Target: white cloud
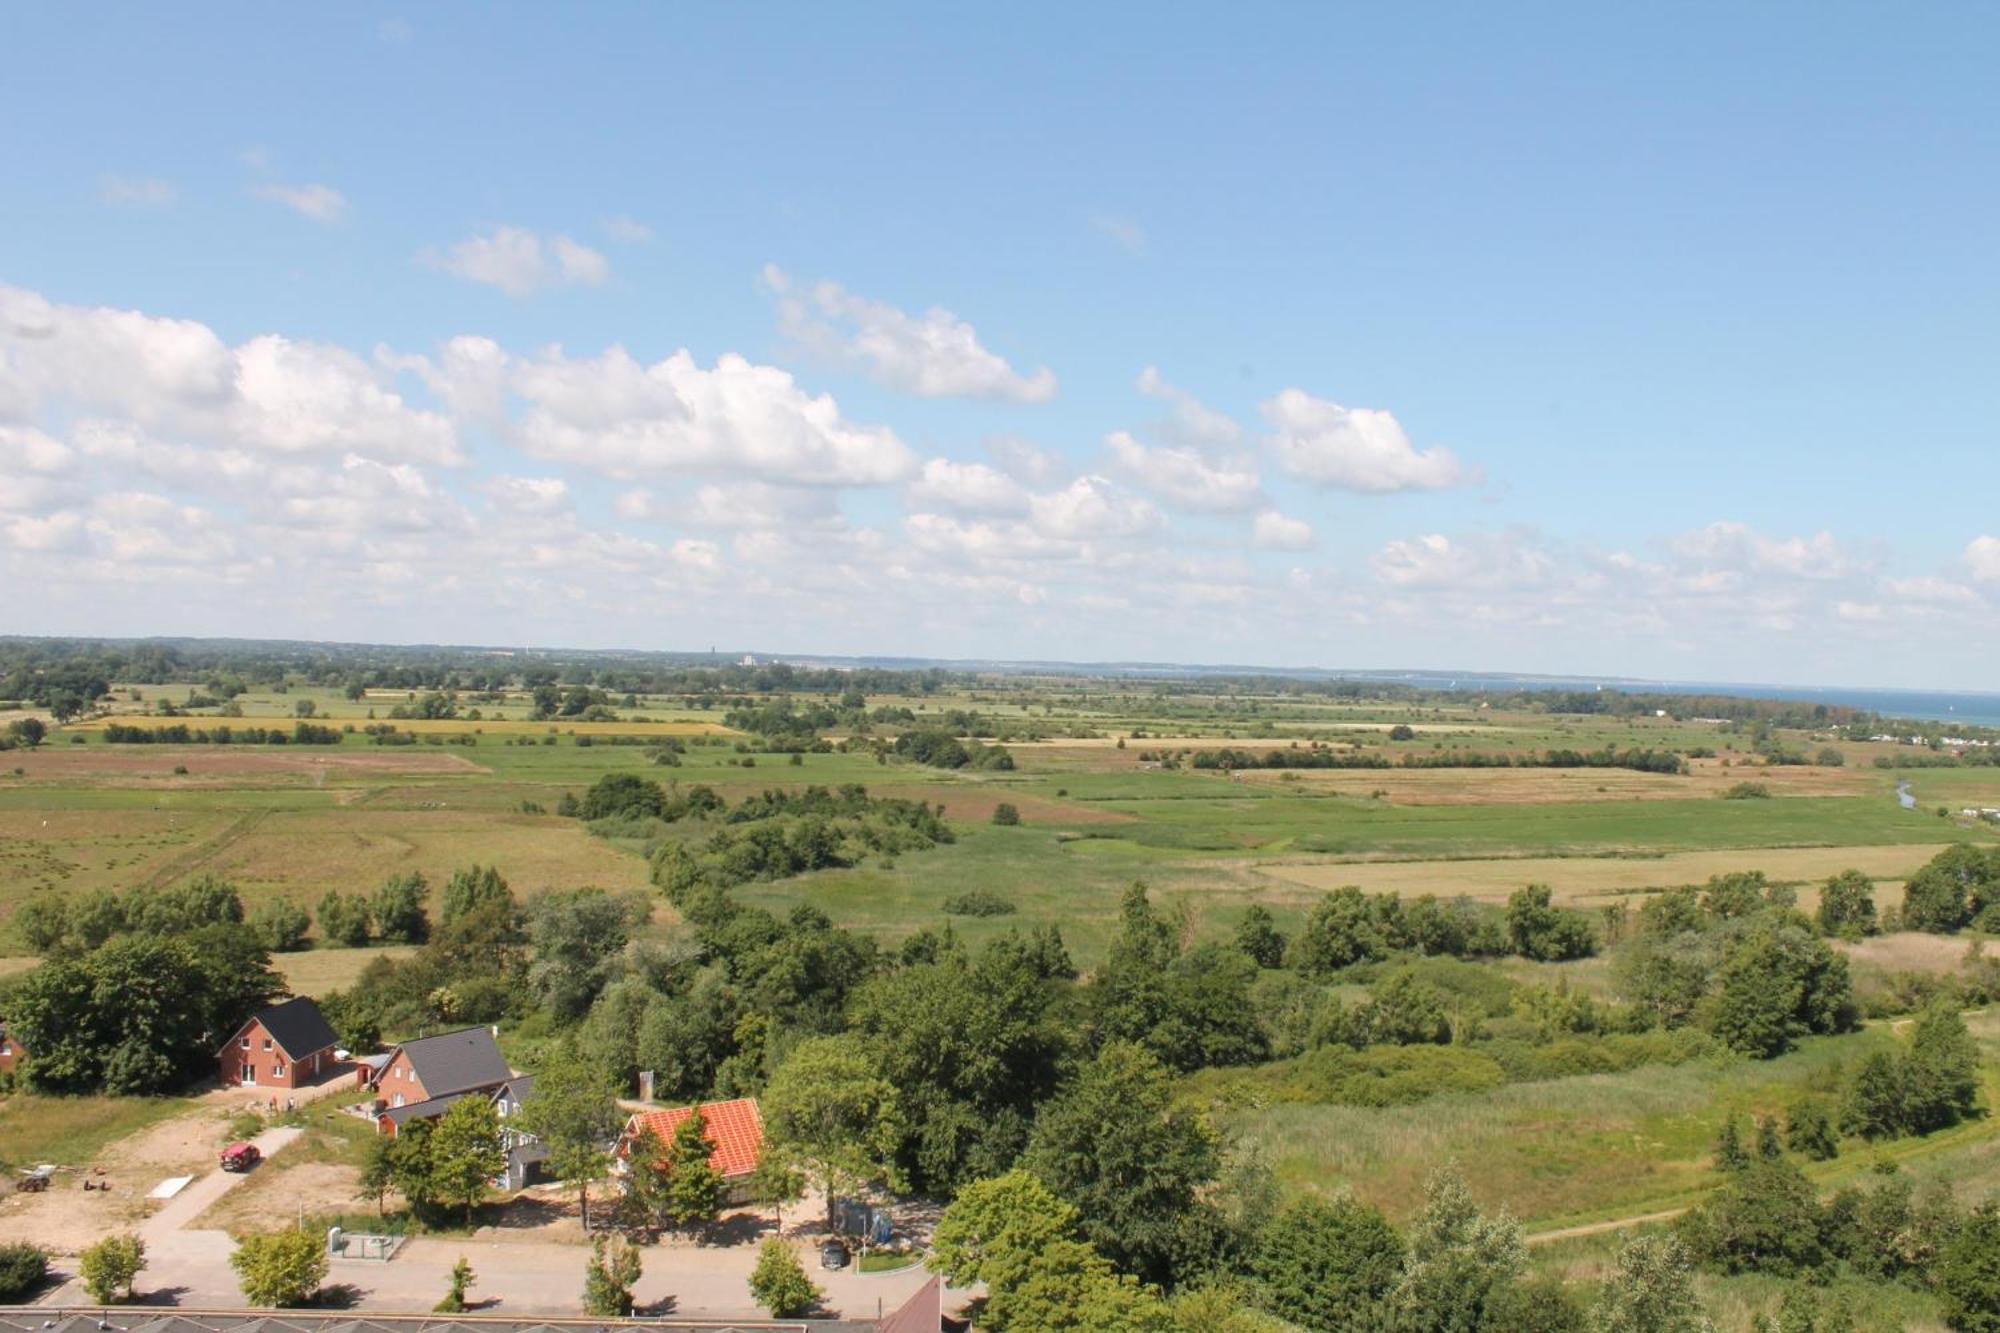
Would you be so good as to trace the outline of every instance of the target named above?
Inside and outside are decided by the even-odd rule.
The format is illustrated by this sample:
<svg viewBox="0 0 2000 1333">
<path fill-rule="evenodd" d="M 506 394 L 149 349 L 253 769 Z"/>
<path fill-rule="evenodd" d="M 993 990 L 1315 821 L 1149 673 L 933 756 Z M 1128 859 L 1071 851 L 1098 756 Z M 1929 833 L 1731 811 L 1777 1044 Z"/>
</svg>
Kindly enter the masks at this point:
<svg viewBox="0 0 2000 1333">
<path fill-rule="evenodd" d="M 1196 448 L 1234 448 L 1242 442 L 1242 427 L 1233 419 L 1208 407 L 1192 394 L 1164 380 L 1156 368 L 1147 366 L 1139 376 L 1135 384 L 1141 393 L 1168 404 L 1173 410 L 1170 418 L 1159 430 L 1177 443 Z"/>
<path fill-rule="evenodd" d="M 1030 498 L 1030 518 L 1037 530 L 1049 536 L 1082 541 L 1135 536 L 1159 528 L 1164 523 L 1159 511 L 1143 499 L 1126 494 L 1103 477 L 1081 476 L 1061 490 Z"/>
<path fill-rule="evenodd" d="M 647 224 L 624 214 L 616 214 L 604 219 L 602 225 L 604 232 L 613 240 L 628 244 L 642 243 L 652 240 L 655 234 L 653 228 Z"/>
<path fill-rule="evenodd" d="M 1370 561 L 1376 576 L 1385 583 L 1403 589 L 1491 589 L 1537 585 L 1548 581 L 1555 569 L 1554 557 L 1529 540 L 1517 534 L 1454 540 L 1442 534 L 1429 534 L 1415 538 L 1388 542 Z"/>
<path fill-rule="evenodd" d="M 1106 214 L 1098 214 L 1091 217 L 1090 224 L 1093 230 L 1112 241 L 1129 254 L 1136 256 L 1144 255 L 1148 247 L 1147 233 L 1137 224 L 1129 219 Z"/>
<path fill-rule="evenodd" d="M 165 207 L 176 201 L 179 190 L 170 182 L 159 178 L 125 176 L 106 174 L 98 178 L 98 198 L 105 203 L 120 206 L 147 208 Z"/>
<path fill-rule="evenodd" d="M 1005 473 L 982 464 L 957 462 L 934 457 L 925 463 L 921 473 L 908 487 L 908 499 L 917 507 L 941 507 L 963 513 L 998 515 L 1017 515 L 1027 511 L 1029 498 L 1026 488 Z"/>
<path fill-rule="evenodd" d="M 1256 515 L 1252 525 L 1252 538 L 1255 545 L 1261 548 L 1273 550 L 1307 550 L 1316 543 L 1314 530 L 1310 522 L 1285 515 L 1275 510 L 1267 510 Z"/>
<path fill-rule="evenodd" d="M 1056 376 L 1045 367 L 1025 376 L 980 343 L 974 326 L 937 306 L 915 317 L 891 305 L 852 294 L 836 282 L 821 281 L 799 290 L 776 265 L 766 265 L 762 279 L 777 301 L 780 331 L 786 338 L 836 364 L 850 366 L 884 386 L 923 397 L 966 397 L 1041 404 L 1056 396 Z"/>
<path fill-rule="evenodd" d="M 426 263 L 467 280 L 496 287 L 511 297 L 523 297 L 555 286 L 574 285 L 599 286 L 609 277 L 609 261 L 600 253 L 561 234 L 545 240 L 533 230 L 504 225 L 463 240 L 442 253 L 426 252 L 419 257 Z"/>
<path fill-rule="evenodd" d="M 1419 452 L 1395 417 L 1387 411 L 1346 407 L 1290 387 L 1262 404 L 1262 411 L 1274 432 L 1269 442 L 1284 469 L 1294 476 L 1319 484 L 1372 494 L 1447 488 L 1470 481 L 1468 472 L 1451 452 L 1439 447 Z"/>
<path fill-rule="evenodd" d="M 79 417 L 121 421 L 199 443 L 282 454 L 321 452 L 448 464 L 459 458 L 454 428 L 441 414 L 413 408 L 379 380 L 368 364 L 344 348 L 263 334 L 231 348 L 204 324 L 106 308 L 57 305 L 27 290 L 0 287 L 0 403 L 19 402 L 26 411 L 60 410 Z"/>
<path fill-rule="evenodd" d="M 1826 580 L 1841 577 L 1854 570 L 1856 563 L 1830 533 L 1822 532 L 1810 537 L 1771 538 L 1737 522 L 1718 522 L 1674 538 L 1671 544 L 1675 553 L 1712 571 L 1732 571 L 1784 575 L 1797 578 Z"/>
<path fill-rule="evenodd" d="M 2000 538 L 1983 534 L 1971 541 L 1964 552 L 1964 560 L 1974 578 L 1983 582 L 2000 582 Z"/>
<path fill-rule="evenodd" d="M 1207 512 L 1244 512 L 1262 502 L 1261 480 L 1254 466 L 1241 458 L 1213 462 L 1195 448 L 1154 448 L 1143 445 L 1122 430 L 1107 437 L 1106 447 L 1119 471 L 1172 506 L 1182 509 Z"/>
<path fill-rule="evenodd" d="M 914 463 L 909 451 L 890 429 L 848 422 L 831 395 L 808 396 L 786 372 L 726 353 L 711 370 L 699 367 L 685 349 L 647 366 L 616 346 L 596 358 L 572 359 L 556 348 L 512 367 L 509 386 L 528 408 L 514 433 L 520 446 L 535 457 L 585 466 L 626 481 L 666 473 L 700 471 L 747 476 L 783 484 L 853 486 L 892 484 L 907 475 Z"/>
<path fill-rule="evenodd" d="M 252 193 L 260 198 L 280 204 L 310 220 L 324 224 L 332 224 L 344 220 L 349 207 L 346 197 L 338 190 L 324 184 L 310 183 L 291 185 L 272 183 L 252 187 Z"/>
<path fill-rule="evenodd" d="M 480 488 L 493 506 L 501 511 L 518 515 L 545 516 L 566 511 L 571 507 L 572 499 L 567 483 L 561 477 L 541 476 L 537 477 L 502 475 L 488 479 Z"/>
<path fill-rule="evenodd" d="M 1045 487 L 1066 479 L 1070 474 L 1069 465 L 1062 457 L 1027 440 L 1009 436 L 1001 436 L 986 440 L 984 448 L 1007 475 L 1028 486 Z"/>
</svg>

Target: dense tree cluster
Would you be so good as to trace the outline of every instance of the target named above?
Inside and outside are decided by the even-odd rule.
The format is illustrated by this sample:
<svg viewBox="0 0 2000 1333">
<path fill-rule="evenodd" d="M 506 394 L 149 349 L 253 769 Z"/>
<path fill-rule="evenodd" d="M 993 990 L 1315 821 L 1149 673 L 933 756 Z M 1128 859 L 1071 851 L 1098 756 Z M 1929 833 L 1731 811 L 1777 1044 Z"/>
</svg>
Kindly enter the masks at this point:
<svg viewBox="0 0 2000 1333">
<path fill-rule="evenodd" d="M 1495 768 L 1535 768 L 1558 769 L 1612 768 L 1670 774 L 1685 774 L 1687 763 L 1681 754 L 1657 749 L 1608 747 L 1592 751 L 1554 749 L 1538 752 L 1489 752 L 1449 749 L 1427 753 L 1407 752 L 1395 758 L 1359 747 L 1339 748 L 1318 742 L 1253 750 L 1239 747 L 1141 754 L 1163 763 L 1200 770 L 1337 770 Z"/>
<path fill-rule="evenodd" d="M 1962 843 L 1943 850 L 1907 881 L 1902 917 L 1907 928 L 1952 934 L 1968 927 L 1990 932 L 2000 927 L 2000 847 L 1983 847 Z"/>
</svg>

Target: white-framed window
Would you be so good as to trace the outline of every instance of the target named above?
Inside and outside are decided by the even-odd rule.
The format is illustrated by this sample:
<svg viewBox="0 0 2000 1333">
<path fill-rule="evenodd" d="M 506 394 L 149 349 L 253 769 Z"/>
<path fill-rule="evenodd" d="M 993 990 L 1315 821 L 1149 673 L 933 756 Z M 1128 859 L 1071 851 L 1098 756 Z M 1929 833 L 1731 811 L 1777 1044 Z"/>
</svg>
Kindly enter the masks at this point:
<svg viewBox="0 0 2000 1333">
<path fill-rule="evenodd" d="M 262 1042 L 262 1049 L 269 1052 L 273 1047 L 272 1039 L 266 1036 Z"/>
<path fill-rule="evenodd" d="M 239 1040 L 239 1045 L 240 1049 L 247 1050 L 251 1049 L 251 1043 L 250 1038 L 246 1035 Z"/>
<path fill-rule="evenodd" d="M 285 1067 L 284 1062 L 280 1061 L 273 1064 L 273 1077 L 279 1079 L 285 1077 Z"/>
<path fill-rule="evenodd" d="M 397 1092 L 392 1099 L 392 1106 L 397 1107 L 402 1107 L 405 1103 L 404 1094 Z"/>
</svg>

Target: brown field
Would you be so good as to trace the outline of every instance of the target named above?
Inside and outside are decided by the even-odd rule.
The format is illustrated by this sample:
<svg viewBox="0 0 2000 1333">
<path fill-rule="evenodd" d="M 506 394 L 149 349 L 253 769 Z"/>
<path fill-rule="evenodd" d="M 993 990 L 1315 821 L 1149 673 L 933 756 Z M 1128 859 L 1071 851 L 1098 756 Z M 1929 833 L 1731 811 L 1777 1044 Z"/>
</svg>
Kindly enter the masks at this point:
<svg viewBox="0 0 2000 1333">
<path fill-rule="evenodd" d="M 532 721 L 523 719 L 395 719 L 379 718 L 375 720 L 415 734 L 443 734 L 534 735 L 555 734 L 643 736 L 735 735 L 739 734 L 717 723 L 692 720 L 631 722 Z M 259 719 L 237 719 L 213 717 L 168 717 L 143 715 L 113 716 L 95 720 L 90 730 L 109 722 L 156 729 L 181 724 L 196 728 L 229 725 L 238 727 L 257 724 Z M 334 716 L 310 719 L 322 725 L 359 724 L 363 719 Z"/>
<path fill-rule="evenodd" d="M 1679 853 L 1653 857 L 1538 857 L 1389 862 L 1260 863 L 1246 868 L 1252 876 L 1284 886 L 1300 900 L 1346 884 L 1407 897 L 1428 893 L 1497 902 L 1529 882 L 1549 885 L 1558 901 L 1593 903 L 1704 881 L 1718 874 L 1760 870 L 1775 881 L 1809 884 L 1853 868 L 1878 881 L 1878 895 L 1886 888 L 1882 881 L 1900 881 L 1944 848 L 1944 844 L 1828 848 L 1752 849 Z M 1817 903 L 1811 889 L 1800 890 L 1800 905 L 1808 910 Z"/>
<path fill-rule="evenodd" d="M 60 781 L 86 781 L 95 786 L 195 786 L 216 784 L 220 780 L 254 778 L 261 784 L 299 780 L 315 784 L 331 779 L 478 773 L 491 771 L 460 755 L 432 748 L 350 750 L 336 747 L 178 746 L 121 746 L 45 747 L 13 756 L 27 778 Z M 185 775 L 174 774 L 176 766 L 189 769 Z"/>
<path fill-rule="evenodd" d="M 1887 971 L 1912 971 L 1943 975 L 1955 972 L 1965 961 L 1972 945 L 1968 937 L 1941 936 L 1916 932 L 1902 932 L 1867 939 L 1857 943 L 1837 943 L 1855 964 Z"/>
<path fill-rule="evenodd" d="M 291 993 L 317 997 L 349 986 L 372 961 L 380 956 L 398 960 L 415 952 L 415 946 L 389 946 L 377 948 L 329 948 L 273 955 L 272 966 L 282 977 Z"/>
<path fill-rule="evenodd" d="M 1616 769 L 1501 769 L 1275 770 L 1242 771 L 1233 776 L 1240 781 L 1358 797 L 1380 793 L 1394 805 L 1502 805 L 1715 797 L 1737 782 L 1754 781 L 1768 786 L 1774 796 L 1828 796 L 1861 794 L 1880 784 L 1879 777 L 1849 768 L 1782 767 L 1764 768 L 1723 767 L 1718 761 L 1694 761 L 1687 777 Z"/>
<path fill-rule="evenodd" d="M 440 806 L 429 809 L 397 809 L 275 811 L 187 869 L 213 872 L 240 884 L 248 899 L 279 894 L 307 902 L 328 888 L 371 888 L 389 875 L 420 870 L 439 889 L 454 869 L 474 863 L 496 865 L 520 894 L 593 886 L 617 889 L 648 887 L 646 863 L 589 834 L 576 820 Z"/>
</svg>

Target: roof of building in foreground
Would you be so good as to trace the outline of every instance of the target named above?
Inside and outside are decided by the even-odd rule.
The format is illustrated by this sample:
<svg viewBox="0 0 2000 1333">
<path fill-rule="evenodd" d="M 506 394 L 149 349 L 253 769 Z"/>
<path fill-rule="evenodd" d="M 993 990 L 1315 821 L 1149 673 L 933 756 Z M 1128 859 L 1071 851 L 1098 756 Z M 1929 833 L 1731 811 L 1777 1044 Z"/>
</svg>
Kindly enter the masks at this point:
<svg viewBox="0 0 2000 1333">
<path fill-rule="evenodd" d="M 0 1333 L 620 1333 L 653 1330 L 666 1333 L 875 1333 L 879 1326 L 876 1320 L 819 1320 L 805 1321 L 558 1318 L 365 1314 L 349 1311 L 213 1311 L 112 1308 L 0 1307 Z"/>
</svg>

